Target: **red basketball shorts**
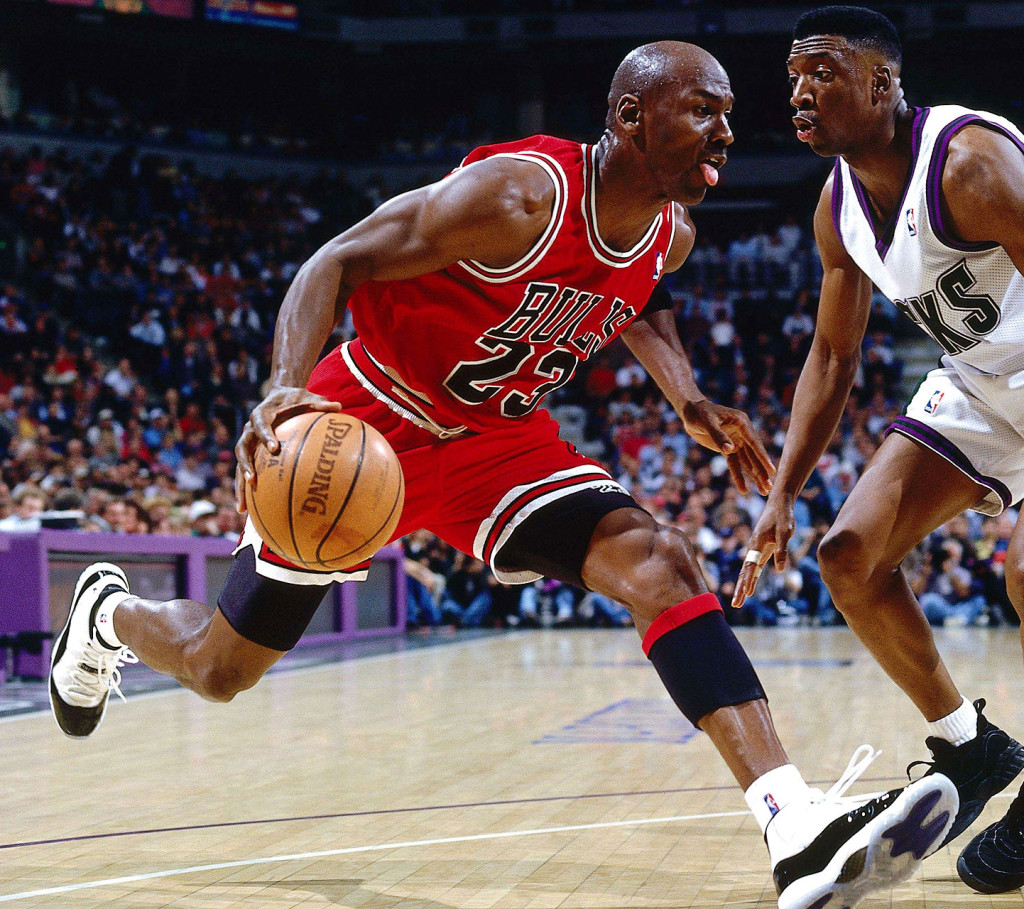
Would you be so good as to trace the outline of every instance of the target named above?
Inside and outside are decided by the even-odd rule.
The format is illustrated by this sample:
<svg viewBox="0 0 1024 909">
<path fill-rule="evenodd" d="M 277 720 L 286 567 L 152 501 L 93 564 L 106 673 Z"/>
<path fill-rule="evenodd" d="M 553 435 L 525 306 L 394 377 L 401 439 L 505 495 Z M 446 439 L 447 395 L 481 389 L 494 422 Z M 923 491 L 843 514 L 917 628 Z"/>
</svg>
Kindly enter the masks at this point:
<svg viewBox="0 0 1024 909">
<path fill-rule="evenodd" d="M 407 394 L 373 363 L 356 340 L 333 351 L 317 365 L 308 384 L 309 390 L 342 404 L 345 412 L 366 422 L 384 435 L 400 460 L 406 483 L 405 506 L 393 538 L 398 538 L 420 528 L 426 528 L 456 548 L 486 562 L 502 583 L 528 583 L 540 577 L 533 571 L 503 571 L 494 563 L 518 526 L 532 514 L 557 500 L 587 490 L 627 494 L 600 465 L 558 437 L 558 424 L 544 411 L 511 422 L 505 427 L 480 433 L 463 433 L 444 439 L 426 427 Z M 257 552 L 257 571 L 266 577 L 297 584 L 323 584 L 333 580 L 362 580 L 365 576 L 365 564 L 343 572 L 320 573 L 298 569 L 268 551 L 248 521 L 239 548 L 252 544 Z"/>
</svg>

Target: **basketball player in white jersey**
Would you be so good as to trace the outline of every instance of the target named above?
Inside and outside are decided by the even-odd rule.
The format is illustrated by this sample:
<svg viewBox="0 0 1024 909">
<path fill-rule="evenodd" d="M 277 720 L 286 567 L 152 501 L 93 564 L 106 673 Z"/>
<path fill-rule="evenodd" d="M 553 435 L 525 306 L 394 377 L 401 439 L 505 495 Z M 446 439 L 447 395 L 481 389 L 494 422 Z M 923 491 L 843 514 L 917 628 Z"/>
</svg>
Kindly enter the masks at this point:
<svg viewBox="0 0 1024 909">
<path fill-rule="evenodd" d="M 962 805 L 947 841 L 965 830 L 987 802 L 1024 768 L 1024 748 L 982 716 L 983 701 L 964 700 L 938 654 L 931 630 L 900 568 L 903 558 L 928 534 L 967 508 L 995 515 L 1024 497 L 1024 152 L 1024 136 L 1003 118 L 954 106 L 909 108 L 900 83 L 901 47 L 895 28 L 884 16 L 863 8 L 832 6 L 807 12 L 797 23 L 788 64 L 797 137 L 821 156 L 838 156 L 821 195 L 813 224 L 824 270 L 815 338 L 797 386 L 791 423 L 773 490 L 753 535 L 733 604 L 742 604 L 771 555 L 782 569 L 794 523 L 793 503 L 838 426 L 854 380 L 871 305 L 872 282 L 946 351 L 940 368 L 930 372 L 902 415 L 898 418 L 818 550 L 822 576 L 848 624 L 929 721 L 933 768 L 955 780 Z M 965 847 L 957 865 L 962 879 L 977 890 L 998 893 L 1024 885 L 1024 794 L 1004 817 Z M 1018 523 L 1005 562 L 1008 593 L 1018 612 L 1024 615 L 1024 531 Z"/>
</svg>

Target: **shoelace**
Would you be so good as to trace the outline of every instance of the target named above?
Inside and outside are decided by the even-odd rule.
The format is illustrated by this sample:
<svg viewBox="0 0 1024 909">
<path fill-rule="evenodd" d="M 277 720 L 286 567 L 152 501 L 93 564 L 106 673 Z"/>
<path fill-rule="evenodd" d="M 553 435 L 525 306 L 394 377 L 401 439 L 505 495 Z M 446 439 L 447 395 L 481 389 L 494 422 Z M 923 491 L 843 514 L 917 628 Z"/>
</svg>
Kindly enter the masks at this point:
<svg viewBox="0 0 1024 909">
<path fill-rule="evenodd" d="M 938 737 L 926 737 L 925 744 L 932 753 L 933 761 L 917 760 L 910 763 L 906 769 L 907 777 L 912 781 L 916 781 L 912 774 L 914 769 L 919 766 L 929 768 L 918 779 L 931 774 L 948 770 L 951 764 L 956 760 L 955 749 L 952 744 Z"/>
<path fill-rule="evenodd" d="M 84 660 L 79 660 L 69 674 L 70 680 L 67 690 L 69 694 L 77 695 L 86 700 L 101 696 L 108 691 L 112 691 L 125 703 L 126 699 L 120 689 L 121 678 L 120 667 L 127 664 L 135 664 L 139 662 L 138 657 L 130 650 L 126 648 L 116 651 L 102 649 L 94 643 L 95 666 Z"/>
<path fill-rule="evenodd" d="M 983 739 L 991 725 L 983 713 L 986 703 L 986 699 L 982 698 L 972 702 L 978 714 L 976 738 L 961 746 L 954 746 L 951 742 L 936 736 L 928 736 L 924 742 L 932 753 L 933 761 L 919 760 L 910 763 L 906 770 L 908 779 L 915 781 L 912 772 L 916 766 L 923 766 L 928 768 L 920 778 L 935 773 L 943 773 L 953 779 L 964 759 L 961 755 L 969 753 L 973 743 Z"/>
<path fill-rule="evenodd" d="M 872 763 L 881 755 L 882 751 L 876 751 L 871 745 L 863 744 L 856 749 L 843 773 L 839 778 L 823 795 L 823 799 L 843 803 L 859 805 L 874 797 L 877 793 L 853 796 L 844 796 L 847 791 L 863 774 Z"/>
</svg>

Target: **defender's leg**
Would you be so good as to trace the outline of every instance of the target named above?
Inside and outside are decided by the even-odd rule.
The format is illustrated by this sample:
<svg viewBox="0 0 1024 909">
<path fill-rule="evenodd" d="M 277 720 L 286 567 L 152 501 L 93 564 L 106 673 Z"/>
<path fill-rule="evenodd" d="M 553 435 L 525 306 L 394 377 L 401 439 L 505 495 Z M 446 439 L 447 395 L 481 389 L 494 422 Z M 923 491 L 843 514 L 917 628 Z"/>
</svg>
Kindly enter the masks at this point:
<svg viewBox="0 0 1024 909">
<path fill-rule="evenodd" d="M 1004 568 L 1007 593 L 1021 621 L 1022 654 L 1024 651 L 1024 520 L 1019 519 L 1011 536 L 1006 555 Z"/>
<path fill-rule="evenodd" d="M 864 896 L 910 877 L 920 861 L 937 847 L 953 819 L 958 804 L 955 786 L 945 777 L 934 776 L 867 802 L 853 811 L 840 797 L 848 785 L 837 784 L 827 795 L 808 788 L 797 768 L 790 764 L 774 729 L 765 694 L 749 661 L 727 624 L 718 601 L 708 590 L 685 536 L 662 526 L 635 505 L 602 512 L 600 501 L 595 501 L 588 519 L 584 505 L 561 504 L 568 519 L 542 511 L 523 522 L 499 557 L 502 570 L 531 569 L 583 585 L 624 603 L 630 610 L 646 651 L 676 704 L 693 723 L 708 734 L 742 787 L 748 804 L 765 834 L 782 909 L 804 909 L 827 904 L 854 905 Z M 858 752 L 844 776 L 854 781 L 872 759 Z M 591 528 L 585 546 L 576 544 L 583 526 Z"/>
<path fill-rule="evenodd" d="M 955 838 L 971 824 L 991 797 L 1005 788 L 1024 767 L 1024 747 L 982 716 L 983 699 L 972 705 L 959 692 L 937 650 L 932 631 L 900 568 L 901 561 L 926 535 L 962 511 L 979 503 L 987 491 L 938 454 L 895 432 L 884 441 L 818 549 L 823 578 L 846 621 L 886 672 L 908 695 L 929 722 L 928 745 L 935 759 L 930 770 L 950 777 L 958 787 L 961 808 L 946 840 Z"/>
<path fill-rule="evenodd" d="M 884 441 L 820 545 L 818 555 L 822 575 L 835 604 L 851 628 L 887 673 L 908 695 L 928 721 L 934 721 L 955 711 L 963 701 L 936 649 L 932 631 L 899 566 L 905 557 L 926 535 L 976 503 L 988 492 L 943 458 L 899 434 L 893 433 Z"/>
<path fill-rule="evenodd" d="M 1007 892 L 1024 887 L 1024 789 L 1012 803 L 1004 816 L 972 839 L 959 856 L 957 870 L 962 880 L 977 891 L 990 894 Z M 1021 635 L 1024 640 L 1024 528 L 1024 521 L 1018 519 L 1006 554 L 1005 573 L 1008 594 L 1014 607 L 1022 618 Z"/>
</svg>

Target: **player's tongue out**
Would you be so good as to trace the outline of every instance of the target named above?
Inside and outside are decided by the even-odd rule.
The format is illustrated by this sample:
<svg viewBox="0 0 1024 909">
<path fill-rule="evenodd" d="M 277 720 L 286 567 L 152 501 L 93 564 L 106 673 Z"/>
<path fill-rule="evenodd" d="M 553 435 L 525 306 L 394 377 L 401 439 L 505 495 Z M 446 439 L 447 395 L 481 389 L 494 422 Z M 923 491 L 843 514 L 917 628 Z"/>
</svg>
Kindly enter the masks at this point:
<svg viewBox="0 0 1024 909">
<path fill-rule="evenodd" d="M 714 187 L 717 183 L 719 178 L 719 174 L 716 168 L 709 163 L 704 162 L 700 164 L 700 168 L 708 185 Z"/>
</svg>

